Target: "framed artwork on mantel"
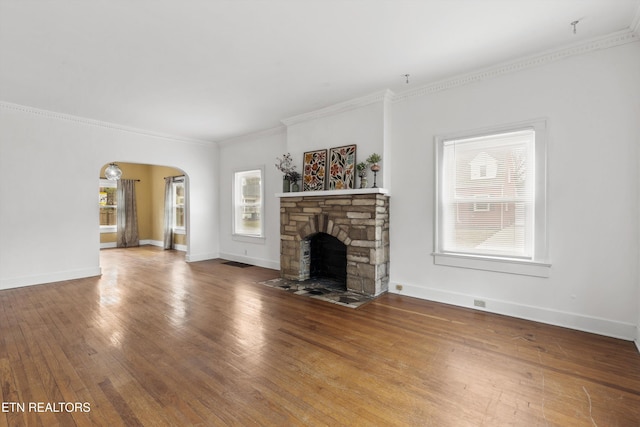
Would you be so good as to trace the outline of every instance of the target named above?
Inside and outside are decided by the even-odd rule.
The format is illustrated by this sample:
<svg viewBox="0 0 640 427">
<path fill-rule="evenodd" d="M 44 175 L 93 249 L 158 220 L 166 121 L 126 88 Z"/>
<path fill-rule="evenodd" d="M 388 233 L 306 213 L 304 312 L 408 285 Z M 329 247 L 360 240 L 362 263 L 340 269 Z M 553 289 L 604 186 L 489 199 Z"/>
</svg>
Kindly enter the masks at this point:
<svg viewBox="0 0 640 427">
<path fill-rule="evenodd" d="M 331 147 L 329 157 L 330 161 L 329 172 L 329 190 L 353 189 L 355 185 L 355 174 L 356 144 L 338 147 L 332 148 Z"/>
<path fill-rule="evenodd" d="M 303 191 L 321 191 L 325 189 L 325 185 L 327 157 L 327 149 L 304 152 L 303 173 Z"/>
</svg>

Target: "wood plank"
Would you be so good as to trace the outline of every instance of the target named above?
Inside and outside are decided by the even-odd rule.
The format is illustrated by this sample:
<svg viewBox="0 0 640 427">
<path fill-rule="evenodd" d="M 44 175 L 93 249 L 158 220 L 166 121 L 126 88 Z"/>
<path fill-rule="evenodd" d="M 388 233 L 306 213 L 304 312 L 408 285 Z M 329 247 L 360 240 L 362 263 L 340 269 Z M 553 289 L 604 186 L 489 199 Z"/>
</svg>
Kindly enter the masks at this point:
<svg viewBox="0 0 640 427">
<path fill-rule="evenodd" d="M 103 250 L 101 256 L 103 276 L 39 286 L 0 291 L 0 366 L 2 402 L 89 402 L 91 412 L 0 412 L 0 425 L 306 425 L 471 425 L 590 425 L 627 426 L 640 425 L 640 357 L 633 343 L 518 319 L 444 305 L 398 295 L 385 295 L 357 310 L 282 292 L 256 283 L 277 277 L 279 272 L 256 267 L 236 268 L 220 260 L 186 263 L 181 253 L 150 247 Z"/>
</svg>

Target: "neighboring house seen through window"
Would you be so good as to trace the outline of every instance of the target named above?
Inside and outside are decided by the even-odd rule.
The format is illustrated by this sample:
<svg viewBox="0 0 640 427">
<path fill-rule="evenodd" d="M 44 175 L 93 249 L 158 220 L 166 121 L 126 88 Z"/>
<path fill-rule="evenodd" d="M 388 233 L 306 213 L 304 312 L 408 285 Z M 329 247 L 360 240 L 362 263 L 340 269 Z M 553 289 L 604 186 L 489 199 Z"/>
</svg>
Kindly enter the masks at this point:
<svg viewBox="0 0 640 427">
<path fill-rule="evenodd" d="M 437 188 L 437 224 L 435 250 L 436 262 L 449 265 L 455 259 L 454 265 L 465 267 L 504 271 L 504 267 L 498 266 L 495 262 L 506 261 L 512 263 L 506 270 L 524 270 L 522 274 L 547 275 L 544 268 L 518 268 L 517 263 L 524 265 L 544 262 L 546 258 L 546 200 L 545 165 L 546 147 L 544 122 L 536 122 L 475 135 L 471 134 L 437 138 L 438 183 Z"/>
</svg>

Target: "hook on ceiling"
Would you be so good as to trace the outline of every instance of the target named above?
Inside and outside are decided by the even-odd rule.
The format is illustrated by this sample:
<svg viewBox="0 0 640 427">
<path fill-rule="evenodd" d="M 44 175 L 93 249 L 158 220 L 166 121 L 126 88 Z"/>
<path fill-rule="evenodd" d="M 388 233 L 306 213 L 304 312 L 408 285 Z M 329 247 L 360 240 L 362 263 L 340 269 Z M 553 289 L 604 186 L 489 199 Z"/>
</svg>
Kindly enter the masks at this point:
<svg viewBox="0 0 640 427">
<path fill-rule="evenodd" d="M 573 28 L 573 34 L 577 34 L 577 24 L 581 21 L 577 20 L 574 20 L 576 21 L 572 21 L 570 24 Z"/>
</svg>

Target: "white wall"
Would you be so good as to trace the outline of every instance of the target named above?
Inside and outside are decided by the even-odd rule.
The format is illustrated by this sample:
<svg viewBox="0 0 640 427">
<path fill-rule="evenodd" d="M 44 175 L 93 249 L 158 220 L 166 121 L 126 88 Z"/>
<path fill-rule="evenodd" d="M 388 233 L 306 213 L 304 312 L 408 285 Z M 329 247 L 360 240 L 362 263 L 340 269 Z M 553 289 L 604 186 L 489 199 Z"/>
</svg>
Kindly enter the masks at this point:
<svg viewBox="0 0 640 427">
<path fill-rule="evenodd" d="M 383 185 L 391 190 L 391 292 L 396 292 L 394 284 L 403 284 L 402 294 L 471 307 L 475 298 L 487 301 L 487 310 L 629 339 L 640 339 L 639 214 L 640 179 L 638 175 L 640 135 L 640 42 L 569 57 L 555 62 L 453 88 L 405 98 L 391 104 L 386 100 L 289 123 L 287 132 L 276 130 L 250 135 L 215 147 L 152 136 L 36 111 L 22 111 L 0 103 L 0 169 L 11 178 L 0 181 L 0 288 L 99 274 L 96 190 L 99 167 L 110 161 L 168 165 L 184 170 L 190 179 L 189 261 L 221 256 L 273 268 L 279 267 L 279 201 L 271 195 L 281 191 L 281 175 L 273 166 L 276 157 L 290 151 L 301 168 L 303 151 L 357 143 L 359 160 L 374 151 L 383 154 Z M 433 249 L 434 135 L 506 124 L 539 117 L 548 118 L 549 144 L 548 154 L 550 275 L 547 279 L 433 265 L 431 254 Z M 231 179 L 233 170 L 259 165 L 265 166 L 266 238 L 259 244 L 231 238 Z M 61 192 L 56 188 L 60 183 L 70 187 Z"/>
<path fill-rule="evenodd" d="M 628 339 L 635 339 L 638 322 L 638 147 L 640 135 L 640 42 L 568 58 L 542 66 L 423 96 L 408 98 L 394 105 L 392 112 L 393 134 L 391 139 L 393 184 L 391 195 L 391 292 L 397 292 L 394 285 L 403 284 L 403 294 L 464 306 L 473 306 L 474 298 L 486 300 L 488 310 Z M 548 118 L 548 212 L 551 276 L 547 279 L 433 265 L 432 261 L 434 200 L 434 135 L 512 123 L 540 117 Z"/>
<path fill-rule="evenodd" d="M 373 151 L 383 155 L 385 137 L 384 118 L 385 107 L 388 103 L 386 91 L 382 93 L 347 102 L 347 108 L 342 104 L 330 107 L 321 111 L 284 120 L 287 126 L 226 141 L 220 144 L 220 254 L 223 258 L 275 269 L 280 269 L 280 228 L 279 200 L 274 194 L 282 192 L 282 174 L 275 168 L 276 158 L 288 152 L 292 155 L 297 171 L 302 172 L 303 152 L 352 144 L 357 144 L 356 161 L 364 161 Z M 265 166 L 265 239 L 232 237 L 232 176 L 234 171 L 262 166 Z M 377 182 L 380 188 L 384 185 L 386 177 L 380 172 Z M 373 175 L 369 171 L 369 185 L 373 184 Z M 385 158 L 381 163 L 384 172 Z"/>
<path fill-rule="evenodd" d="M 217 147 L 212 144 L 187 142 L 130 131 L 115 126 L 8 104 L 0 104 L 0 168 L 7 178 L 0 181 L 0 289 L 63 280 L 100 274 L 99 261 L 99 242 L 97 192 L 100 169 L 106 162 L 115 161 L 172 166 L 185 171 L 189 179 L 188 260 L 192 261 L 217 257 L 219 251 L 217 229 Z"/>
<path fill-rule="evenodd" d="M 385 132 L 384 121 L 385 106 L 387 102 L 384 92 L 362 99 L 374 101 L 340 112 L 332 112 L 330 108 L 318 117 L 311 116 L 306 120 L 297 120 L 287 126 L 287 152 L 291 152 L 298 171 L 302 172 L 304 152 L 355 144 L 357 145 L 356 162 L 365 161 L 368 156 L 373 153 L 384 155 Z M 384 156 L 380 164 L 382 169 L 377 178 L 377 187 L 384 187 L 386 176 L 385 160 Z M 373 184 L 373 173 L 369 170 L 369 187 Z M 358 178 L 356 184 L 356 186 L 360 185 Z M 339 106 L 335 106 L 336 110 L 339 110 Z"/>
<path fill-rule="evenodd" d="M 411 96 L 397 95 L 394 102 L 380 101 L 328 114 L 324 111 L 285 121 L 288 126 L 286 139 L 260 136 L 247 138 L 241 147 L 223 146 L 221 150 L 222 189 L 222 229 L 230 229 L 230 173 L 233 168 L 264 163 L 268 172 L 276 157 L 290 151 L 301 168 L 303 151 L 354 143 L 358 143 L 358 160 L 374 151 L 383 154 L 384 186 L 391 190 L 391 275 L 390 292 L 398 292 L 394 285 L 403 284 L 402 294 L 469 307 L 478 299 L 486 301 L 486 310 L 631 340 L 639 338 L 640 306 L 638 262 L 640 258 L 638 205 L 640 186 L 638 174 L 640 135 L 640 44 L 636 42 L 568 57 L 548 64 L 513 72 L 462 85 Z M 541 278 L 434 265 L 432 260 L 434 205 L 434 135 L 508 124 L 536 118 L 548 119 L 548 209 L 550 278 Z M 275 232 L 269 234 L 259 255 L 263 265 L 277 265 L 279 261 L 279 239 Z M 229 258 L 241 260 L 246 246 L 233 241 L 223 231 L 222 250 Z M 267 194 L 279 192 L 280 175 L 266 175 L 276 183 L 268 185 Z M 267 209 L 274 217 L 279 216 L 276 207 Z"/>
<path fill-rule="evenodd" d="M 275 197 L 276 193 L 282 192 L 282 173 L 275 167 L 276 157 L 280 157 L 287 152 L 286 145 L 286 131 L 284 127 L 232 140 L 220 144 L 220 252 L 222 258 L 251 264 L 274 269 L 279 269 L 280 261 L 280 230 L 279 199 Z M 232 232 L 233 208 L 233 175 L 235 171 L 264 167 L 264 204 L 265 238 L 233 237 Z"/>
</svg>

